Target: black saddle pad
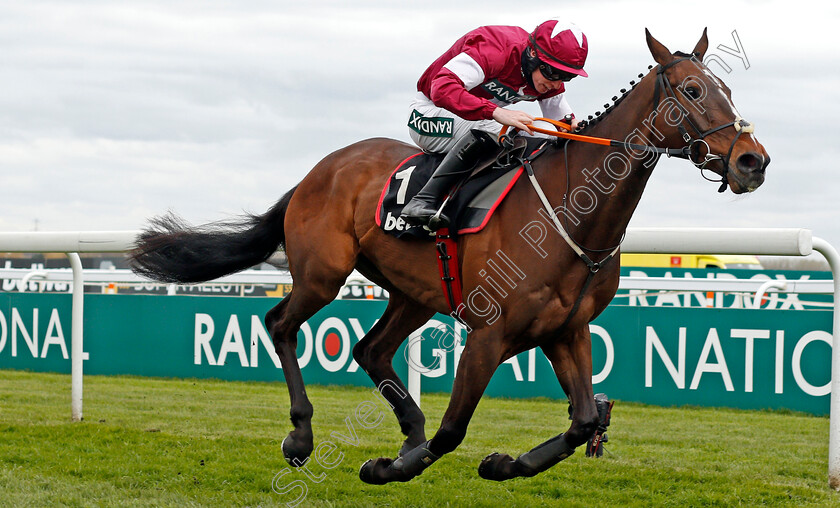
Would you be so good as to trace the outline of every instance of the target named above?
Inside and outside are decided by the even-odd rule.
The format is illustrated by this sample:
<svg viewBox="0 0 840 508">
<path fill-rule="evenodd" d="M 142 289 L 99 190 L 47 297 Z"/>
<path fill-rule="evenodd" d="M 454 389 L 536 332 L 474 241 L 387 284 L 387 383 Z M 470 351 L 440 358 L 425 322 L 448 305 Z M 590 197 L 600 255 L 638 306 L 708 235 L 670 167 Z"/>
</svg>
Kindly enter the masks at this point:
<svg viewBox="0 0 840 508">
<path fill-rule="evenodd" d="M 522 174 L 523 170 L 522 165 L 511 165 L 503 166 L 493 164 L 472 175 L 455 193 L 444 208 L 444 212 L 451 220 L 450 231 L 459 234 L 475 233 L 481 231 L 489 221 L 493 213 Z M 412 238 L 433 239 L 436 235 L 421 226 L 410 226 L 400 217 L 403 207 L 427 182 L 443 158 L 444 154 L 429 154 L 421 152 L 406 159 L 392 172 L 381 194 L 376 213 L 376 222 L 387 233 L 399 238 Z M 537 138 L 528 138 L 526 153 L 530 153 L 547 140 Z"/>
</svg>

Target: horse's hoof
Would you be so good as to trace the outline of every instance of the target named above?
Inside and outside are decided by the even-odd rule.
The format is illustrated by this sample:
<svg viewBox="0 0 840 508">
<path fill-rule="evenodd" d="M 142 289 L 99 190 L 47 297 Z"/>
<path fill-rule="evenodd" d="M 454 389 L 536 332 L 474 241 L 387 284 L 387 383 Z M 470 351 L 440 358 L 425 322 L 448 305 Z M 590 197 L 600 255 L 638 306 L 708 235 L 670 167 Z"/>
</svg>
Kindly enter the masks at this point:
<svg viewBox="0 0 840 508">
<path fill-rule="evenodd" d="M 291 433 L 281 442 L 281 448 L 285 459 L 291 466 L 298 467 L 302 466 L 309 457 L 313 449 L 311 444 L 308 445 L 294 438 Z"/>
<path fill-rule="evenodd" d="M 382 485 L 388 483 L 393 480 L 388 478 L 388 469 L 393 462 L 393 460 L 389 458 L 379 458 L 377 459 L 370 459 L 363 464 L 359 471 L 359 478 L 366 483 L 376 485 Z"/>
<path fill-rule="evenodd" d="M 521 475 L 517 471 L 515 460 L 510 456 L 506 454 L 500 454 L 494 452 L 483 459 L 478 468 L 478 472 L 481 478 L 496 481 L 504 481 Z"/>
</svg>

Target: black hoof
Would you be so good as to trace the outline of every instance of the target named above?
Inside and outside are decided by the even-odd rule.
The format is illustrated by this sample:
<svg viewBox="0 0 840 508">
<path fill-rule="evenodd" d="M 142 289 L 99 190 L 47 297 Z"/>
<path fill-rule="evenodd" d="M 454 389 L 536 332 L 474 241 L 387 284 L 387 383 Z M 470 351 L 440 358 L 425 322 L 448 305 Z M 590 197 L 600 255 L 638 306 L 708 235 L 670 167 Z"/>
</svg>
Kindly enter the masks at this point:
<svg viewBox="0 0 840 508">
<path fill-rule="evenodd" d="M 294 467 L 298 467 L 302 466 L 312 453 L 313 449 L 312 439 L 304 440 L 296 438 L 293 431 L 281 442 L 281 447 L 285 460 Z"/>
<path fill-rule="evenodd" d="M 492 453 L 483 459 L 479 466 L 478 471 L 481 478 L 496 481 L 503 481 L 523 475 L 519 467 L 515 460 L 510 456 L 506 454 Z"/>
<path fill-rule="evenodd" d="M 376 459 L 370 459 L 361 466 L 359 473 L 359 478 L 366 483 L 376 485 L 382 485 L 394 480 L 389 474 L 391 464 L 393 463 L 393 460 L 389 458 L 380 458 Z"/>
</svg>

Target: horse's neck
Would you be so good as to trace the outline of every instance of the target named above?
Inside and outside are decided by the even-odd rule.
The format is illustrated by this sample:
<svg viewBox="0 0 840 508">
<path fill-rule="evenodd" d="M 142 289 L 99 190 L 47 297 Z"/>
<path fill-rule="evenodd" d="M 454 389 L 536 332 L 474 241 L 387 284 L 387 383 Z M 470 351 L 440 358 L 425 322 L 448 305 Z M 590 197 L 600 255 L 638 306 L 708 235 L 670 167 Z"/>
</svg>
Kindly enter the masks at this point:
<svg viewBox="0 0 840 508">
<path fill-rule="evenodd" d="M 633 214 L 655 165 L 649 157 L 640 158 L 641 152 L 631 153 L 628 149 L 580 143 L 569 144 L 568 157 L 571 193 L 580 186 L 584 186 L 589 190 L 580 192 L 590 198 L 595 195 L 597 202 L 592 211 L 584 213 L 577 209 L 578 223 L 575 236 L 582 244 L 592 248 L 605 248 L 615 245 L 620 241 Z M 653 128 L 650 120 L 653 107 L 653 76 L 648 76 L 604 118 L 587 131 L 587 135 L 656 146 L 669 146 L 674 143 L 673 134 Z M 630 170 L 626 175 L 622 175 L 625 164 L 629 164 Z M 574 207 L 571 194 L 565 198 Z M 640 137 L 632 139 L 627 138 L 635 134 Z M 665 134 L 665 139 L 660 139 L 661 134 Z M 652 125 L 665 124 L 660 121 Z"/>
</svg>

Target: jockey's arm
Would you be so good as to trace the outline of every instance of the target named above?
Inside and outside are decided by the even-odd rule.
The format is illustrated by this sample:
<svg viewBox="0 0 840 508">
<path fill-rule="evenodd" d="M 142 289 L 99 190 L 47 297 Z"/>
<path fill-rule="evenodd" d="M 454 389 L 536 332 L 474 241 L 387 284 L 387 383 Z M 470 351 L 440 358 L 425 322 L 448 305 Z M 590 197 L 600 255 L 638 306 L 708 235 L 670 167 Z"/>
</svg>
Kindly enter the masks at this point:
<svg viewBox="0 0 840 508">
<path fill-rule="evenodd" d="M 565 93 L 562 93 L 539 101 L 540 108 L 544 117 L 554 120 L 562 121 L 566 115 L 572 115 L 573 118 L 571 124 L 573 130 L 577 127 L 580 121 L 575 117 L 571 107 L 565 97 Z"/>
<path fill-rule="evenodd" d="M 510 126 L 534 134 L 529 125 L 533 122 L 533 117 L 522 111 L 504 109 L 487 100 L 469 93 L 468 91 L 484 82 L 487 74 L 484 67 L 475 59 L 466 53 L 460 53 L 450 60 L 433 80 L 431 89 L 432 95 L 430 99 L 437 105 L 454 113 L 467 120 L 481 120 L 492 119 L 503 125 Z"/>
<path fill-rule="evenodd" d="M 475 96 L 468 91 L 481 84 L 485 78 L 485 71 L 474 59 L 465 53 L 461 53 L 451 59 L 438 73 L 432 80 L 430 98 L 434 104 L 447 110 L 467 120 L 475 121 L 491 119 L 496 106 L 489 100 Z"/>
</svg>

